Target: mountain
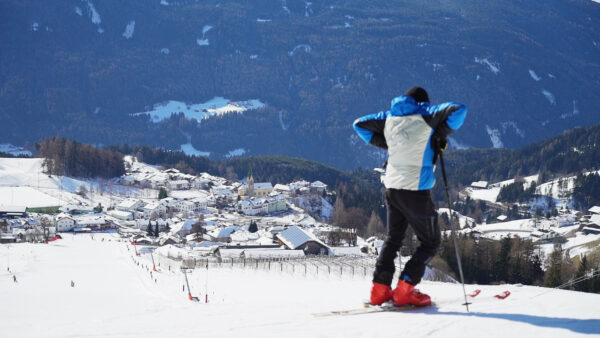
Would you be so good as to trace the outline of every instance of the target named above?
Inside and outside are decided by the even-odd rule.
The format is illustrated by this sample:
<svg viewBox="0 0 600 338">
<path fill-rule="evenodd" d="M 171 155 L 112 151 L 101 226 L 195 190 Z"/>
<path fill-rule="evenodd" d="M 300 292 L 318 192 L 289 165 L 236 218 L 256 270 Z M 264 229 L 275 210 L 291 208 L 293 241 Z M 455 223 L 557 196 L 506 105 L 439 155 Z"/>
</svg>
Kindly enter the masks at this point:
<svg viewBox="0 0 600 338">
<path fill-rule="evenodd" d="M 284 155 L 307 158 L 345 169 L 380 163 L 382 154 L 360 143 L 349 126 L 356 117 L 389 108 L 390 99 L 416 83 L 427 88 L 434 103 L 454 100 L 466 103 L 470 111 L 464 128 L 452 138 L 454 147 L 500 147 L 515 148 L 556 135 L 567 129 L 600 122 L 597 106 L 600 96 L 595 88 L 600 87 L 600 4 L 584 0 L 553 0 L 542 3 L 523 1 L 383 1 L 350 1 L 308 2 L 297 0 L 267 1 L 228 1 L 156 0 L 129 2 L 116 1 L 70 0 L 58 2 L 6 0 L 0 4 L 0 39 L 5 47 L 0 55 L 0 116 L 4 129 L 0 142 L 21 145 L 56 135 L 98 145 L 139 144 L 186 150 L 216 158 L 244 155 Z"/>
</svg>

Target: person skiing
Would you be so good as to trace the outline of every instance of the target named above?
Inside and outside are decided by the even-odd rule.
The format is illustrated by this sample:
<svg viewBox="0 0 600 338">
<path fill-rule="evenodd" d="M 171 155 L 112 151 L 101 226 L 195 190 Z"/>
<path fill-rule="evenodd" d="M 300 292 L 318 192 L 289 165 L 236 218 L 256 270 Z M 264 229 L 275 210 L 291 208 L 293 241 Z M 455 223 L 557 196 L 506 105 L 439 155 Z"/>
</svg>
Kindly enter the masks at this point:
<svg viewBox="0 0 600 338">
<path fill-rule="evenodd" d="M 424 275 L 425 267 L 438 251 L 441 241 L 441 234 L 430 190 L 435 184 L 435 165 L 437 154 L 447 148 L 446 137 L 461 127 L 468 111 L 463 104 L 452 102 L 435 105 L 430 105 L 428 93 L 422 87 L 412 87 L 403 95 L 394 98 L 391 102 L 391 110 L 363 116 L 354 121 L 353 126 L 359 137 L 369 144 L 387 150 L 388 158 L 382 181 L 386 188 L 387 222 L 387 235 L 376 262 L 370 298 L 370 304 L 379 305 L 390 300 L 397 306 L 409 305 L 426 306 L 432 304 L 429 296 L 418 291 L 415 287 Z M 409 223 L 418 239 L 420 244 L 402 271 L 396 289 L 391 289 L 395 268 L 394 261 L 400 248 Z"/>
</svg>

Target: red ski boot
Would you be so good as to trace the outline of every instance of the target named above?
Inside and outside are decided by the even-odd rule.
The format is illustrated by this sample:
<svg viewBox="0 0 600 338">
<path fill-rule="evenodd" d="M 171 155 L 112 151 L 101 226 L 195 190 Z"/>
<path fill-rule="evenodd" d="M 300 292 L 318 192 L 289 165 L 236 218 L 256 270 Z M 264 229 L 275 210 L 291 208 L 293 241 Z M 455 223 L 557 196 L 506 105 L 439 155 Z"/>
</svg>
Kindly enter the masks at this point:
<svg viewBox="0 0 600 338">
<path fill-rule="evenodd" d="M 420 292 L 411 285 L 407 281 L 401 280 L 398 284 L 396 289 L 392 290 L 392 295 L 394 303 L 397 306 L 413 305 L 416 306 L 427 306 L 431 304 L 431 300 L 429 296 Z"/>
<path fill-rule="evenodd" d="M 385 302 L 392 299 L 392 291 L 390 286 L 374 282 L 373 281 L 373 285 L 371 290 L 370 303 L 373 305 L 380 305 Z"/>
</svg>

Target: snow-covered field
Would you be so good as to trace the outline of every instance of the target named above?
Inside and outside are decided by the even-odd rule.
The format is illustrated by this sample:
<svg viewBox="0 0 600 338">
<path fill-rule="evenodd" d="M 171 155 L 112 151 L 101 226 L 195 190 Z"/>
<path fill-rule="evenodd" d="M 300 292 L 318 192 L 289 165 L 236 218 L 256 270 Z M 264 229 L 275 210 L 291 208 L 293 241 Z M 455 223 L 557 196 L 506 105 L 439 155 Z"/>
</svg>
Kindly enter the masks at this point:
<svg viewBox="0 0 600 338">
<path fill-rule="evenodd" d="M 187 119 L 195 119 L 199 121 L 205 118 L 217 115 L 221 115 L 229 113 L 241 113 L 248 110 L 260 109 L 266 105 L 259 100 L 254 99 L 243 101 L 232 102 L 222 97 L 216 97 L 206 102 L 198 104 L 188 104 L 178 101 L 171 101 L 155 104 L 152 110 L 133 114 L 134 115 L 149 115 L 153 123 L 158 123 L 169 118 L 172 114 L 183 113 Z M 198 39 L 198 45 L 208 45 L 208 40 L 204 40 Z"/>
<path fill-rule="evenodd" d="M 0 327 L 4 337 L 288 337 L 518 337 L 581 337 L 600 336 L 600 295 L 515 285 L 483 286 L 467 285 L 467 290 L 482 289 L 482 293 L 472 301 L 469 314 L 461 304 L 462 292 L 460 285 L 437 282 L 423 282 L 419 288 L 431 295 L 437 306 L 405 312 L 364 314 L 352 316 L 318 317 L 312 314 L 331 310 L 357 308 L 368 295 L 370 282 L 368 277 L 343 279 L 325 275 L 301 277 L 283 273 L 223 268 L 193 271 L 189 276 L 192 294 L 204 300 L 207 289 L 209 303 L 189 301 L 183 289 L 185 282 L 179 270 L 150 272 L 151 263 L 148 253 L 137 258 L 127 243 L 119 241 L 116 235 L 65 235 L 64 239 L 46 244 L 22 244 L 0 245 Z M 511 296 L 504 300 L 495 299 L 492 295 L 507 289 L 511 291 Z M 17 283 L 13 282 L 13 275 L 6 270 L 7 265 L 17 278 Z"/>
</svg>

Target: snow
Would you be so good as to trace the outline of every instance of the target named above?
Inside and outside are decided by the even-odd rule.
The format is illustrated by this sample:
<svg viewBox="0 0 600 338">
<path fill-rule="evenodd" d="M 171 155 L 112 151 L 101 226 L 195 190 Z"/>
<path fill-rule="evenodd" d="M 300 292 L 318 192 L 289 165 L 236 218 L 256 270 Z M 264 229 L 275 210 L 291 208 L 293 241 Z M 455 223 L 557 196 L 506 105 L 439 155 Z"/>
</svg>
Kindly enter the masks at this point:
<svg viewBox="0 0 600 338">
<path fill-rule="evenodd" d="M 555 105 L 556 105 L 556 100 L 554 95 L 550 92 L 544 89 L 543 91 L 542 89 L 542 93 L 550 103 L 550 104 Z"/>
<path fill-rule="evenodd" d="M 206 33 L 212 29 L 214 27 L 210 25 L 207 25 L 203 26 L 202 34 L 202 38 L 199 38 L 196 40 L 198 45 L 201 46 L 208 46 L 209 44 L 209 39 L 205 37 Z"/>
<path fill-rule="evenodd" d="M 514 179 L 510 179 L 492 184 L 489 185 L 487 189 L 474 189 L 471 187 L 466 188 L 464 191 L 471 199 L 478 200 L 483 200 L 495 203 L 501 188 L 510 184 L 514 183 Z M 523 178 L 524 182 L 524 188 L 527 189 L 533 182 L 537 182 L 539 175 L 531 175 Z"/>
<path fill-rule="evenodd" d="M 180 148 L 186 155 L 197 156 L 202 156 L 206 157 L 210 156 L 210 152 L 205 152 L 195 149 L 191 143 L 186 143 L 188 144 L 182 144 Z"/>
<path fill-rule="evenodd" d="M 310 45 L 306 44 L 300 44 L 298 45 L 297 45 L 290 51 L 288 53 L 289 56 L 293 56 L 298 49 L 302 49 L 303 50 L 307 53 L 311 53 L 311 49 Z"/>
<path fill-rule="evenodd" d="M 600 295 L 519 285 L 466 286 L 467 292 L 481 288 L 481 294 L 472 300 L 469 314 L 462 305 L 462 289 L 459 284 L 425 281 L 418 285 L 422 291 L 431 295 L 437 306 L 407 312 L 331 317 L 317 317 L 312 314 L 336 310 L 359 308 L 369 292 L 371 276 L 344 276 L 308 273 L 305 277 L 303 268 L 293 272 L 219 267 L 186 271 L 192 294 L 202 302 L 189 302 L 183 273 L 166 258 L 156 272 L 150 273 L 152 263 L 148 250 L 138 250 L 142 256 L 136 256 L 132 247 L 118 240 L 114 234 L 65 234 L 64 239 L 46 244 L 22 244 L 0 245 L 1 265 L 9 264 L 19 283 L 14 283 L 6 268 L 0 269 L 0 325 L 6 337 L 62 337 L 71 336 L 134 337 L 220 336 L 237 337 L 311 337 L 397 337 L 400 329 L 403 336 L 480 337 L 484 334 L 486 338 L 525 337 L 587 337 L 600 334 L 600 309 L 596 305 L 600 300 Z M 512 293 L 506 300 L 498 300 L 491 296 L 507 289 Z"/>
<path fill-rule="evenodd" d="M 98 25 L 101 23 L 101 19 L 100 15 L 97 11 L 94 5 L 91 1 L 87 0 L 83 0 L 81 1 L 87 3 L 88 8 L 88 12 L 90 16 L 91 20 L 91 21 L 94 25 Z"/>
<path fill-rule="evenodd" d="M 9 205 L 24 206 L 28 208 L 49 207 L 65 205 L 65 202 L 34 189 L 30 187 L 20 187 L 0 187 L 0 205 Z"/>
<path fill-rule="evenodd" d="M 492 73 L 497 74 L 501 71 L 500 70 L 498 63 L 494 62 L 488 60 L 488 58 L 479 58 L 475 57 L 474 60 L 476 63 L 487 66 Z"/>
<path fill-rule="evenodd" d="M 229 113 L 241 113 L 245 111 L 257 109 L 266 106 L 260 100 L 255 99 L 233 102 L 221 97 L 216 97 L 206 102 L 198 104 L 188 104 L 178 101 L 171 101 L 155 104 L 152 110 L 133 114 L 134 116 L 141 115 L 149 115 L 153 123 L 158 123 L 169 118 L 172 114 L 183 113 L 189 119 L 195 119 L 199 121 L 205 118 L 217 115 L 221 115 Z"/>
<path fill-rule="evenodd" d="M 533 70 L 529 69 L 529 73 L 533 80 L 534 79 L 536 81 L 540 81 L 541 79 L 542 78 L 538 76 Z"/>
<path fill-rule="evenodd" d="M 135 26 L 135 21 L 130 21 L 127 25 L 123 34 L 121 35 L 127 39 L 129 39 L 133 37 Z"/>
<path fill-rule="evenodd" d="M 237 148 L 239 149 L 232 150 L 228 152 L 229 153 L 224 156 L 228 158 L 238 157 L 244 155 L 246 152 L 246 150 L 242 148 Z"/>
<path fill-rule="evenodd" d="M 32 155 L 31 151 L 25 150 L 24 148 L 15 146 L 11 144 L 3 143 L 5 144 L 0 144 L 0 152 L 7 153 L 11 154 L 15 156 L 23 155 L 30 156 Z"/>
<path fill-rule="evenodd" d="M 573 108 L 572 112 L 568 113 L 561 114 L 561 119 L 566 119 L 566 118 L 578 115 L 580 112 L 577 106 L 577 101 L 575 100 L 573 100 Z"/>
<path fill-rule="evenodd" d="M 504 146 L 502 141 L 500 137 L 500 132 L 498 129 L 494 129 L 486 125 L 486 130 L 489 136 L 494 148 L 503 148 Z"/>
</svg>

